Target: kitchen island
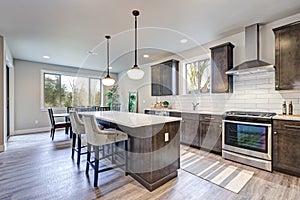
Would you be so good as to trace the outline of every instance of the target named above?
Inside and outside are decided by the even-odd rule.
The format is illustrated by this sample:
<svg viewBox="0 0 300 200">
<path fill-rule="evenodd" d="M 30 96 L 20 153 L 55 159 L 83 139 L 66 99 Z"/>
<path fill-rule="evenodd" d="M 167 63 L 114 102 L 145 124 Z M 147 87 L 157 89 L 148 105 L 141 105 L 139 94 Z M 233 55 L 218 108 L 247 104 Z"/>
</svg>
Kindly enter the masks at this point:
<svg viewBox="0 0 300 200">
<path fill-rule="evenodd" d="M 98 112 L 82 112 L 81 115 L 94 115 L 98 121 L 109 123 L 111 127 L 115 127 L 128 134 L 129 138 L 128 169 L 128 173 L 136 180 L 151 191 L 157 188 L 177 176 L 177 170 L 180 166 L 180 124 L 181 118 L 174 117 L 158 116 L 149 115 L 137 113 L 133 113 L 113 111 L 102 111 Z"/>
</svg>

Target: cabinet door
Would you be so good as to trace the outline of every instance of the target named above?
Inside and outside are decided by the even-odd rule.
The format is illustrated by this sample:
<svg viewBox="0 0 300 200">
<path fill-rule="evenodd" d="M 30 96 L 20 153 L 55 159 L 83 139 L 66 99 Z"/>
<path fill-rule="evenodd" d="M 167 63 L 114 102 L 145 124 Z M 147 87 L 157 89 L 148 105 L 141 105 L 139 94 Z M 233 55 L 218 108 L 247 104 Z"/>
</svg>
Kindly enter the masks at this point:
<svg viewBox="0 0 300 200">
<path fill-rule="evenodd" d="M 178 65 L 179 61 L 175 60 L 171 60 L 152 66 L 151 69 L 151 92 L 152 96 L 173 95 L 177 95 L 178 93 L 178 72 L 179 68 Z"/>
<path fill-rule="evenodd" d="M 291 126 L 289 124 L 285 130 L 281 129 L 275 129 L 274 127 L 273 144 L 273 168 L 280 171 L 294 175 L 300 176 L 300 125 L 298 128 L 294 128 L 297 126 Z"/>
<path fill-rule="evenodd" d="M 155 65 L 157 66 L 152 66 L 151 69 L 151 95 L 154 96 L 160 96 L 161 94 L 161 76 L 160 65 Z"/>
<path fill-rule="evenodd" d="M 222 124 L 221 122 L 222 118 L 217 116 L 218 117 L 208 116 L 204 116 L 202 120 L 200 122 L 200 140 L 201 148 L 207 149 L 217 153 L 221 153 L 222 147 Z"/>
<path fill-rule="evenodd" d="M 232 75 L 227 75 L 224 73 L 233 67 L 233 51 L 234 45 L 230 43 L 226 43 L 221 45 L 220 45 L 210 48 L 211 50 L 211 69 L 212 73 L 211 82 L 211 87 L 212 93 L 219 93 L 232 92 L 233 88 L 233 79 Z"/>
<path fill-rule="evenodd" d="M 195 120 L 188 119 L 184 119 L 182 122 L 182 126 L 181 141 L 184 144 L 196 147 L 198 147 L 200 146 L 199 135 L 199 121 Z"/>
<path fill-rule="evenodd" d="M 173 94 L 172 89 L 173 85 L 172 87 L 172 67 L 171 63 L 166 63 L 168 64 L 163 64 L 161 65 L 162 79 L 162 95 L 171 95 Z"/>
<path fill-rule="evenodd" d="M 285 89 L 289 89 L 300 88 L 300 73 L 299 69 L 300 61 L 300 50 L 299 52 L 300 44 L 300 23 L 294 24 L 281 27 L 274 29 L 275 37 L 275 90 Z"/>
</svg>

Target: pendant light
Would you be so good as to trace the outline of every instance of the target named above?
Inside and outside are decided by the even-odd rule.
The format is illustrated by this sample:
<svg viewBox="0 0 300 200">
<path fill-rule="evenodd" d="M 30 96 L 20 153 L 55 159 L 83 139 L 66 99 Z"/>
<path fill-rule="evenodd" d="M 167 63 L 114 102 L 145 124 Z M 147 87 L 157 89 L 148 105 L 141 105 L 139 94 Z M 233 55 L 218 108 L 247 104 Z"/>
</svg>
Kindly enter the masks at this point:
<svg viewBox="0 0 300 200">
<path fill-rule="evenodd" d="M 103 79 L 102 80 L 103 85 L 107 86 L 111 86 L 114 85 L 115 81 L 115 80 L 110 77 L 109 72 L 109 39 L 112 37 L 108 36 L 105 36 L 105 37 L 107 40 L 107 74 L 105 78 Z"/>
<path fill-rule="evenodd" d="M 134 15 L 135 19 L 135 63 L 133 67 L 129 70 L 128 69 L 127 74 L 130 79 L 137 80 L 142 79 L 144 75 L 144 71 L 139 68 L 137 64 L 137 16 L 139 16 L 139 11 L 137 10 L 135 10 L 131 13 Z"/>
</svg>

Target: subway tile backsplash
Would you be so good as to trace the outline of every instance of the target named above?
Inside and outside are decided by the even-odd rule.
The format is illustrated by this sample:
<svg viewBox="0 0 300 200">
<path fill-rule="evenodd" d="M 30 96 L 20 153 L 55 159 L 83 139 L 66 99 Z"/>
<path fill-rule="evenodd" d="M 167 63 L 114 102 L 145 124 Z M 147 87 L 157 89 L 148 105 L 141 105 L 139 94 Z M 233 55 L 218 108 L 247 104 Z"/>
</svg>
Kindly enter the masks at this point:
<svg viewBox="0 0 300 200">
<path fill-rule="evenodd" d="M 233 93 L 214 94 L 183 95 L 158 97 L 157 100 L 162 101 L 166 100 L 169 101 L 172 108 L 184 110 L 192 110 L 192 103 L 198 102 L 200 104 L 197 108 L 197 110 L 222 112 L 230 110 L 258 111 L 275 112 L 280 114 L 283 101 L 289 102 L 292 101 L 294 106 L 294 114 L 300 114 L 300 103 L 299 99 L 300 95 L 300 90 L 295 90 L 275 91 L 275 72 L 265 72 L 263 73 L 259 73 L 246 75 L 234 76 L 233 81 L 234 82 L 233 89 Z"/>
</svg>

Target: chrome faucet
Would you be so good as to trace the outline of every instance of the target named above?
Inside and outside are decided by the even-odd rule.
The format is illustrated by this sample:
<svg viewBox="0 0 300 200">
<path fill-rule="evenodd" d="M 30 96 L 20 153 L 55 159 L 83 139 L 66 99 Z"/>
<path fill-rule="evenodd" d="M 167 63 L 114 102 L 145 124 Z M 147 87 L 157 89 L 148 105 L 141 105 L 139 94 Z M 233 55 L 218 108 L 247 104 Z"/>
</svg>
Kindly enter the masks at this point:
<svg viewBox="0 0 300 200">
<path fill-rule="evenodd" d="M 193 110 L 196 110 L 196 107 L 200 104 L 198 103 L 192 103 L 193 107 Z"/>
</svg>

